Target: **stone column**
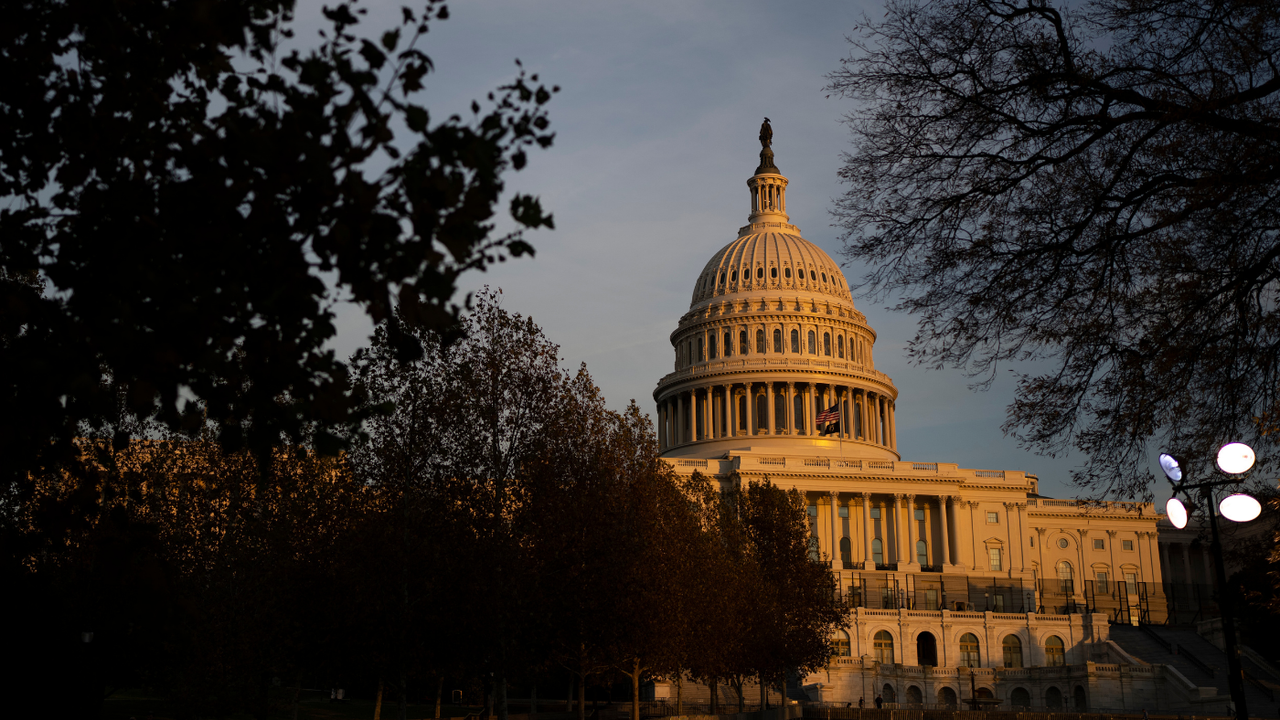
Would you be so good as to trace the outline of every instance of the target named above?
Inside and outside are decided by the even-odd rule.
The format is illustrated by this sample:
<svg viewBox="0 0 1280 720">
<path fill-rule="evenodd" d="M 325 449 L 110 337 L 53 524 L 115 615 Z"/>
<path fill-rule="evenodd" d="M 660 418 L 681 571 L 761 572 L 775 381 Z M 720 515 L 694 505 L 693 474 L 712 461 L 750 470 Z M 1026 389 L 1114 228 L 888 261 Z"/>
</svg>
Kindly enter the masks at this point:
<svg viewBox="0 0 1280 720">
<path fill-rule="evenodd" d="M 806 402 L 804 403 L 806 416 L 805 420 L 806 434 L 811 435 L 815 435 L 816 431 L 814 403 L 814 394 L 816 390 L 814 383 L 810 382 L 808 385 L 808 390 L 805 396 Z"/>
<path fill-rule="evenodd" d="M 918 566 L 919 562 L 916 547 L 916 532 L 917 524 L 914 516 L 915 512 L 915 495 L 911 494 L 905 495 L 907 516 L 907 524 L 908 562 Z"/>
<path fill-rule="evenodd" d="M 943 564 L 948 566 L 953 564 L 953 557 L 949 527 L 947 506 L 950 500 L 950 496 L 939 496 L 939 501 L 941 533 L 943 552 L 942 556 Z"/>
<path fill-rule="evenodd" d="M 863 531 L 864 539 L 863 550 L 864 554 L 863 567 L 864 570 L 874 570 L 875 568 L 871 545 L 872 537 L 870 511 L 871 496 L 870 493 L 865 492 L 861 494 L 863 511 Z"/>
<path fill-rule="evenodd" d="M 1206 580 L 1206 585 L 1211 589 L 1215 587 L 1216 583 L 1216 579 L 1212 567 L 1207 549 L 1204 545 L 1201 546 L 1201 552 L 1202 564 Z"/>
<path fill-rule="evenodd" d="M 773 382 L 766 382 L 765 425 L 766 434 L 778 434 L 775 427 Z"/>
<path fill-rule="evenodd" d="M 1184 582 L 1188 584 L 1194 584 L 1194 579 L 1191 572 L 1191 568 L 1189 558 L 1190 543 L 1183 542 L 1179 544 L 1181 548 L 1182 559 L 1184 572 Z"/>
<path fill-rule="evenodd" d="M 794 414 L 794 398 L 795 386 L 794 382 L 787 382 L 785 391 L 786 417 L 787 426 L 786 430 L 788 435 L 797 435 Z"/>
<path fill-rule="evenodd" d="M 893 522 L 892 527 L 894 538 L 893 548 L 895 557 L 894 558 L 894 563 L 902 563 L 902 535 L 900 526 L 901 520 L 901 510 L 903 495 L 896 492 L 893 496 L 894 500 L 893 513 Z"/>
<path fill-rule="evenodd" d="M 725 437 L 737 437 L 736 409 L 735 396 L 732 384 L 722 386 L 722 391 L 725 401 L 725 411 L 726 428 Z"/>
<path fill-rule="evenodd" d="M 891 401 L 886 400 L 886 412 L 888 419 L 888 428 L 886 441 L 890 448 L 896 450 L 896 421 L 895 404 Z"/>
<path fill-rule="evenodd" d="M 677 413 L 676 426 L 678 440 L 676 444 L 682 444 L 686 442 L 685 437 L 685 430 L 684 395 L 683 391 L 677 394 Z"/>
<path fill-rule="evenodd" d="M 833 570 L 838 574 L 843 568 L 839 547 L 839 542 L 841 535 L 839 526 L 838 503 L 838 497 L 839 493 L 836 491 L 829 492 L 831 504 L 831 549 L 832 556 L 831 565 Z"/>
</svg>

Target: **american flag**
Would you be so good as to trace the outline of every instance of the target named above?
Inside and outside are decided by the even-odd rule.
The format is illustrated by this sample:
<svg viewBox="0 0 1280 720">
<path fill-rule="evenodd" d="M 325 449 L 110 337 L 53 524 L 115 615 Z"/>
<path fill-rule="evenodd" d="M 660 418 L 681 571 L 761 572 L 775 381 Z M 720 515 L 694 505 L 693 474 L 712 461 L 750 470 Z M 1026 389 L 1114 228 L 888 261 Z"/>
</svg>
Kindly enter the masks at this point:
<svg viewBox="0 0 1280 720">
<path fill-rule="evenodd" d="M 837 403 L 826 410 L 818 413 L 816 417 L 815 424 L 821 424 L 833 422 L 837 422 L 839 419 L 839 404 Z"/>
</svg>

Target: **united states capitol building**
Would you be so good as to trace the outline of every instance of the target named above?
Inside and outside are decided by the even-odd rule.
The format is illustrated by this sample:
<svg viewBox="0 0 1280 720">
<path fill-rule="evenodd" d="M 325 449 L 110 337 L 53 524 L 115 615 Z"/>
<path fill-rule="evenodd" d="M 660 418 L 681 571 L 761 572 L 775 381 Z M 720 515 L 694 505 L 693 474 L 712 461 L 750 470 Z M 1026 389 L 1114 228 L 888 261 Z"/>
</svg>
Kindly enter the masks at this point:
<svg viewBox="0 0 1280 720">
<path fill-rule="evenodd" d="M 759 166 L 747 181 L 751 212 L 733 240 L 716 251 L 693 282 L 692 302 L 671 336 L 676 363 L 655 389 L 660 450 L 679 473 L 701 472 L 727 484 L 766 479 L 806 497 L 815 560 L 829 563 L 840 591 L 856 609 L 831 641 L 835 655 L 826 668 L 801 679 L 788 692 L 821 703 L 870 703 L 877 696 L 900 706 L 963 705 L 976 698 L 998 708 L 1120 709 L 1221 714 L 1229 701 L 1222 672 L 1201 677 L 1185 658 L 1195 626 L 1166 624 L 1196 606 L 1183 623 L 1206 617 L 1207 558 L 1196 537 L 1175 533 L 1151 503 L 1093 502 L 1041 497 L 1036 476 L 1022 471 L 961 468 L 940 458 L 902 459 L 896 435 L 899 389 L 875 364 L 876 333 L 856 307 L 837 262 L 802 236 L 787 214 L 788 180 L 774 163 L 770 129 L 764 127 Z"/>
</svg>

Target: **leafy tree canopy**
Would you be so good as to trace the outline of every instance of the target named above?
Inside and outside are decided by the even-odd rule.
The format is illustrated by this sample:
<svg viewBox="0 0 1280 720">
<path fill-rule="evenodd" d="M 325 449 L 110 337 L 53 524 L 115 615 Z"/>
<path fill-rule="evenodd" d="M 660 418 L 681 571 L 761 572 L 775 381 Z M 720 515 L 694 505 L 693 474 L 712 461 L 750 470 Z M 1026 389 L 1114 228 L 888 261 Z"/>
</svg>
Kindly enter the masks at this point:
<svg viewBox="0 0 1280 720">
<path fill-rule="evenodd" d="M 12 469 L 30 468 L 54 437 L 68 453 L 75 435 L 121 412 L 192 430 L 207 420 L 227 449 L 296 441 L 314 425 L 323 447 L 356 418 L 347 369 L 324 345 L 335 333 L 332 304 L 342 294 L 381 322 L 398 306 L 403 322 L 442 329 L 452 327 L 458 308 L 452 302 L 459 273 L 533 251 L 517 232 L 495 236 L 495 217 L 505 172 L 525 166 L 529 149 L 552 144 L 544 105 L 554 93 L 523 73 L 462 115 L 433 117 L 421 100 L 431 60 L 419 47 L 429 29 L 449 14 L 441 0 L 403 11 L 401 26 L 366 35 L 357 2 L 342 2 L 323 10 L 328 25 L 313 44 L 292 37 L 293 0 L 231 0 L 98 3 L 84 1 L 23 0 L 6 9 L 0 44 L 6 78 L 0 96 L 0 306 L 4 307 L 0 341 L 0 449 Z M 537 198 L 516 194 L 508 210 L 516 228 L 552 227 Z"/>
<path fill-rule="evenodd" d="M 891 0 L 883 20 L 865 23 L 854 40 L 855 52 L 829 77 L 831 90 L 859 103 L 847 119 L 854 141 L 841 173 L 849 188 L 834 210 L 845 231 L 847 258 L 873 266 L 861 287 L 870 294 L 903 296 L 900 308 L 920 315 L 920 327 L 910 352 L 921 364 L 961 366 L 989 380 L 1000 361 L 1035 360 L 1046 370 L 1022 377 L 1005 426 L 1028 446 L 1051 455 L 1073 446 L 1090 458 L 1073 479 L 1098 493 L 1146 493 L 1153 442 L 1187 453 L 1204 466 L 1219 441 L 1243 440 L 1272 448 L 1280 400 L 1280 320 L 1278 309 L 1280 194 L 1280 8 L 1275 3 L 1199 0 L 1053 2 L 1049 0 Z"/>
</svg>

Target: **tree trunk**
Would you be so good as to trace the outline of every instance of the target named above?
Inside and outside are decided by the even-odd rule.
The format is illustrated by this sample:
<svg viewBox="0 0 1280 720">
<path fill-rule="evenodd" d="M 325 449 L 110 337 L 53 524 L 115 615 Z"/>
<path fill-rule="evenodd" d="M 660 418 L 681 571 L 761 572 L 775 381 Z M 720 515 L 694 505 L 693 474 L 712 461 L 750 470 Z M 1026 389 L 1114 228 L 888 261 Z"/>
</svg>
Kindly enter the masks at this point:
<svg viewBox="0 0 1280 720">
<path fill-rule="evenodd" d="M 744 679 L 740 676 L 738 676 L 735 683 L 733 683 L 738 700 L 738 712 L 741 713 L 745 712 L 744 705 L 744 696 L 743 687 Z"/>
<path fill-rule="evenodd" d="M 507 683 L 504 672 L 498 682 L 497 694 L 498 698 L 498 720 L 508 720 L 509 716 L 507 697 Z"/>
<path fill-rule="evenodd" d="M 537 687 L 535 681 L 531 686 L 530 697 L 529 720 L 537 720 Z"/>
<path fill-rule="evenodd" d="M 578 687 L 577 714 L 578 720 L 585 720 L 586 713 L 585 698 L 585 673 L 581 673 L 578 678 Z"/>
<path fill-rule="evenodd" d="M 717 681 L 713 680 L 710 684 L 710 693 L 711 697 L 710 714 L 714 715 L 717 714 L 718 698 Z"/>
<path fill-rule="evenodd" d="M 676 687 L 677 691 L 676 706 L 676 715 L 679 716 L 683 715 L 682 697 L 683 675 L 683 671 L 678 669 L 676 676 Z"/>
<path fill-rule="evenodd" d="M 570 679 L 569 686 L 564 709 L 566 713 L 571 712 L 573 708 L 573 699 L 575 695 L 574 691 L 574 687 L 576 680 L 576 675 L 572 675 Z"/>
<path fill-rule="evenodd" d="M 441 714 L 442 694 L 445 678 L 442 674 L 438 680 L 437 692 L 435 706 L 435 712 L 434 716 L 435 720 L 439 720 Z"/>
<path fill-rule="evenodd" d="M 760 709 L 764 710 L 768 709 L 767 687 L 765 683 L 765 679 L 762 672 L 759 677 L 760 689 Z"/>
<path fill-rule="evenodd" d="M 632 705 L 631 720 L 640 720 L 639 692 L 641 667 L 638 659 L 633 662 L 631 678 L 632 682 Z"/>
<path fill-rule="evenodd" d="M 380 720 L 381 718 L 383 691 L 384 683 L 380 678 L 378 685 L 376 696 L 374 714 L 374 720 Z"/>
</svg>

